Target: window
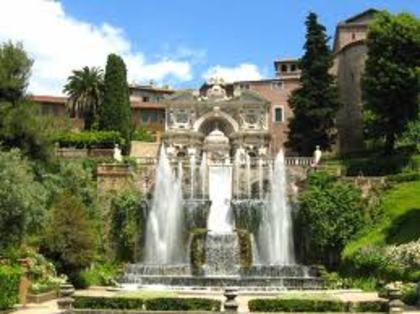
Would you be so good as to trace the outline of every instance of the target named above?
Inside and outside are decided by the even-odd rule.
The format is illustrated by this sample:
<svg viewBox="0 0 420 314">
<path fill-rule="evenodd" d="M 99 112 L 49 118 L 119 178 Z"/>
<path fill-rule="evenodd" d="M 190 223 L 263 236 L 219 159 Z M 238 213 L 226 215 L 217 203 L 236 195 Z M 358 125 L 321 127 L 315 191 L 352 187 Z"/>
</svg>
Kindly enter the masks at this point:
<svg viewBox="0 0 420 314">
<path fill-rule="evenodd" d="M 281 72 L 287 72 L 288 70 L 288 69 L 287 65 L 283 64 L 281 67 Z"/>
<path fill-rule="evenodd" d="M 146 96 L 143 96 L 142 100 L 144 101 L 142 102 L 149 102 L 150 101 L 150 97 Z"/>
<path fill-rule="evenodd" d="M 297 68 L 296 64 L 292 64 L 291 67 L 291 71 L 294 72 L 298 69 Z"/>
<path fill-rule="evenodd" d="M 354 33 L 352 33 L 352 40 L 355 40 L 356 38 L 356 34 Z"/>
<path fill-rule="evenodd" d="M 278 106 L 274 108 L 274 114 L 273 116 L 274 122 L 278 123 L 282 123 L 284 120 L 284 115 L 283 108 L 282 106 Z"/>
<path fill-rule="evenodd" d="M 271 88 L 274 89 L 282 89 L 283 87 L 283 82 L 274 82 L 271 84 Z"/>
</svg>

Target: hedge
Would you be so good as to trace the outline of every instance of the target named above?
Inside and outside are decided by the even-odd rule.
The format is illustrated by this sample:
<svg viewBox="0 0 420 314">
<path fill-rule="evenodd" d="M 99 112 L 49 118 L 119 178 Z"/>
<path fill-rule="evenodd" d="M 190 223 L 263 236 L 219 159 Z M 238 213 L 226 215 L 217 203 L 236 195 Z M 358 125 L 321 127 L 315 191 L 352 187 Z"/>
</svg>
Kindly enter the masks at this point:
<svg viewBox="0 0 420 314">
<path fill-rule="evenodd" d="M 121 145 L 124 142 L 119 132 L 113 131 L 86 131 L 78 133 L 74 132 L 59 134 L 54 140 L 59 143 L 60 147 L 65 147 L 88 148 L 113 148 L 117 144 Z"/>
<path fill-rule="evenodd" d="M 388 303 L 385 301 L 362 301 L 358 302 L 352 303 L 349 304 L 352 310 L 350 311 L 355 312 L 387 312 L 388 310 Z"/>
<path fill-rule="evenodd" d="M 220 311 L 221 307 L 221 302 L 217 300 L 200 298 L 153 298 L 145 301 L 146 309 L 149 311 Z"/>
<path fill-rule="evenodd" d="M 221 302 L 217 300 L 198 298 L 155 298 L 144 300 L 140 298 L 116 297 L 101 297 L 79 296 L 75 296 L 74 308 L 79 309 L 109 309 L 132 310 L 143 310 L 145 309 L 149 311 L 219 311 L 221 307 Z"/>
<path fill-rule="evenodd" d="M 73 305 L 75 309 L 112 309 L 135 310 L 142 310 L 144 302 L 143 299 L 137 298 L 110 297 L 99 297 L 79 296 L 75 296 L 75 301 Z"/>
<path fill-rule="evenodd" d="M 18 298 L 19 284 L 21 275 L 21 271 L 19 267 L 13 266 L 4 265 L 0 267 L 0 310 L 6 310 L 11 308 L 18 303 Z"/>
</svg>

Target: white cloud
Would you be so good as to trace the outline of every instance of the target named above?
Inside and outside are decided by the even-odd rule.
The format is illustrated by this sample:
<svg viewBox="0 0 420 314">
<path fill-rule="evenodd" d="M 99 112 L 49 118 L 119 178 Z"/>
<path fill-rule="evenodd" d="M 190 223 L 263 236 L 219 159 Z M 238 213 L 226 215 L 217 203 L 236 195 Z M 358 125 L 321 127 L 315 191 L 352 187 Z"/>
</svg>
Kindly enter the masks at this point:
<svg viewBox="0 0 420 314">
<path fill-rule="evenodd" d="M 191 63 L 187 60 L 167 59 L 163 58 L 155 62 L 149 62 L 141 52 L 135 51 L 121 29 L 106 23 L 100 26 L 78 20 L 66 14 L 63 7 L 59 2 L 48 0 L 0 0 L 0 41 L 21 41 L 28 52 L 35 61 L 29 90 L 34 93 L 61 94 L 62 87 L 72 70 L 80 68 L 87 65 L 104 67 L 107 55 L 111 53 L 116 53 L 122 56 L 127 64 L 129 81 L 134 81 L 154 80 L 160 82 L 168 80 L 187 81 L 192 79 Z"/>
<path fill-rule="evenodd" d="M 226 82 L 230 82 L 250 80 L 257 80 L 262 79 L 262 75 L 259 70 L 257 66 L 253 64 L 244 63 L 234 67 L 223 67 L 219 65 L 210 68 L 203 74 L 203 78 L 207 80 L 213 77 L 223 78 Z"/>
</svg>

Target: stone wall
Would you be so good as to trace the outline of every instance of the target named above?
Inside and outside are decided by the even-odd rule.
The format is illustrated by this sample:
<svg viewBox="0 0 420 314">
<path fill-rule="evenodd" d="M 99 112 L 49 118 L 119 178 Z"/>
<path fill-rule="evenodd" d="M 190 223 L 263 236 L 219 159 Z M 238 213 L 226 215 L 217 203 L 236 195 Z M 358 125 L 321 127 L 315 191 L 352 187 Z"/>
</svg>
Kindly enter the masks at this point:
<svg viewBox="0 0 420 314">
<path fill-rule="evenodd" d="M 119 164 L 100 164 L 97 168 L 97 178 L 98 190 L 99 194 L 103 195 L 110 192 L 115 191 L 121 191 L 130 188 L 135 184 L 134 175 L 132 170 L 129 165 Z"/>
</svg>

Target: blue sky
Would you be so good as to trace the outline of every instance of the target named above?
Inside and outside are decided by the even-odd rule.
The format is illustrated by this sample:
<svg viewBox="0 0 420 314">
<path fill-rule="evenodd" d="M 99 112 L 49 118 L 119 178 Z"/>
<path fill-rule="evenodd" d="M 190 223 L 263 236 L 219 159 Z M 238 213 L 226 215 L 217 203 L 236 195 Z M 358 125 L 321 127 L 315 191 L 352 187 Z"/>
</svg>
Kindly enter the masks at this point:
<svg viewBox="0 0 420 314">
<path fill-rule="evenodd" d="M 107 52 L 115 51 L 126 57 L 131 81 L 144 82 L 152 79 L 162 84 L 167 83 L 177 86 L 197 86 L 210 74 L 225 74 L 233 79 L 268 77 L 273 75 L 273 59 L 285 57 L 297 57 L 301 56 L 305 33 L 304 20 L 309 11 L 315 11 L 319 16 L 320 22 L 326 26 L 330 36 L 334 35 L 335 25 L 340 21 L 369 8 L 387 9 L 393 12 L 407 11 L 420 16 L 420 0 L 373 0 L 369 1 L 353 0 L 290 0 L 211 0 L 63 0 L 56 3 L 44 0 L 0 0 L 0 40 L 12 39 L 22 41 L 35 58 L 33 90 L 59 92 L 59 86 L 71 68 L 86 65 L 104 65 Z M 27 20 L 36 18 L 36 22 L 27 21 L 27 29 L 5 31 L 1 21 L 1 10 L 6 15 L 23 15 Z M 39 21 L 45 24 L 40 30 L 33 26 Z M 27 16 L 21 13 L 24 6 L 28 12 Z M 33 10 L 28 3 L 34 4 Z M 49 71 L 52 77 L 46 77 Z M 50 48 L 55 43 L 58 47 Z"/>
</svg>

